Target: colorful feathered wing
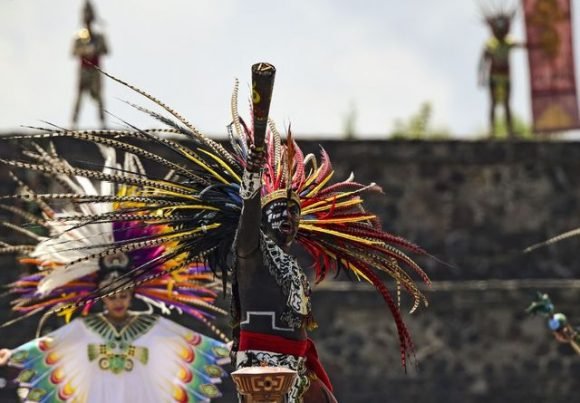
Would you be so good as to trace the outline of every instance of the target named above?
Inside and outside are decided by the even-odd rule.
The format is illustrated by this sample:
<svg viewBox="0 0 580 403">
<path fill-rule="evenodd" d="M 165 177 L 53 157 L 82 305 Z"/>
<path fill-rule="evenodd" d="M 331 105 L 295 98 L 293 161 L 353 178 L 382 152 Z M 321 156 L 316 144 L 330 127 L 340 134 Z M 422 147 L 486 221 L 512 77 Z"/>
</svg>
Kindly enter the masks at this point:
<svg viewBox="0 0 580 403">
<path fill-rule="evenodd" d="M 126 152 L 123 165 L 117 162 L 117 152 L 112 148 L 100 145 L 104 160 L 104 168 L 87 176 L 57 154 L 52 145 L 47 151 L 33 143 L 33 149 L 23 153 L 39 170 L 46 172 L 64 189 L 64 193 L 38 193 L 14 176 L 19 183 L 20 193 L 4 199 L 21 199 L 38 205 L 41 213 L 36 216 L 14 206 L 4 205 L 4 210 L 25 219 L 31 227 L 23 229 L 9 223 L 5 224 L 28 236 L 32 242 L 24 245 L 10 245 L 5 242 L 0 252 L 19 252 L 23 262 L 37 266 L 37 272 L 22 278 L 10 285 L 10 292 L 14 295 L 13 309 L 23 315 L 41 312 L 66 314 L 67 318 L 80 306 L 86 314 L 96 300 L 112 290 L 100 289 L 98 283 L 99 271 L 109 264 L 125 265 L 127 274 L 118 284 L 135 289 L 135 297 L 159 308 L 166 314 L 173 309 L 187 314 L 201 321 L 225 341 L 227 337 L 213 324 L 216 314 L 224 315 L 225 311 L 213 305 L 220 291 L 221 286 L 207 266 L 177 248 L 172 236 L 173 230 L 155 211 L 172 204 L 161 200 L 153 202 L 142 196 L 137 184 L 145 175 L 141 161 L 134 155 Z M 40 236 L 31 231 L 33 227 L 41 227 L 47 235 Z"/>
<path fill-rule="evenodd" d="M 116 330 L 106 319 L 102 313 L 77 319 L 47 335 L 33 340 L 13 350 L 9 365 L 21 369 L 16 381 L 19 385 L 19 393 L 23 401 L 48 403 L 75 402 L 102 402 L 123 403 L 128 401 L 151 402 L 208 402 L 222 395 L 216 386 L 227 373 L 219 366 L 227 362 L 229 352 L 225 344 L 190 330 L 156 315 L 141 314 L 133 316 L 132 320 L 120 330 Z"/>
</svg>

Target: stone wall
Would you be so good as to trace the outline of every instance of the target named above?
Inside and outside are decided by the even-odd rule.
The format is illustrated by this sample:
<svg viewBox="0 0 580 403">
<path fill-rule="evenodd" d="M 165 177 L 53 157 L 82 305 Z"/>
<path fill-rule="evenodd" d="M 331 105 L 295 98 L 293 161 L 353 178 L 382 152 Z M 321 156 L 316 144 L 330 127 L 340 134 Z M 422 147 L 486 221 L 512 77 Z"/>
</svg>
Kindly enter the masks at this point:
<svg viewBox="0 0 580 403">
<path fill-rule="evenodd" d="M 526 317 L 523 312 L 537 289 L 546 289 L 560 310 L 580 324 L 580 311 L 577 307 L 579 284 L 580 261 L 576 258 L 579 239 L 570 239 L 528 254 L 521 253 L 524 248 L 551 236 L 580 226 L 580 143 L 540 142 L 491 142 L 323 141 L 322 145 L 330 154 L 336 169 L 335 179 L 343 179 L 353 170 L 359 183 L 374 181 L 383 188 L 384 196 L 368 196 L 369 209 L 379 212 L 385 229 L 414 241 L 447 265 L 426 257 L 418 258 L 435 283 L 428 295 L 431 305 L 406 318 L 415 342 L 418 368 L 410 362 L 407 373 L 401 368 L 398 343 L 389 313 L 381 298 L 367 286 L 332 280 L 316 288 L 313 305 L 320 328 L 313 333 L 321 356 L 335 385 L 339 401 L 348 403 L 369 402 L 573 402 L 573 387 L 580 374 L 580 358 L 566 345 L 560 345 L 553 341 L 542 319 Z M 0 330 L 2 344 L 13 347 L 34 335 L 34 320 L 27 320 L 20 325 Z M 61 147 L 77 159 L 84 159 L 95 151 L 75 143 Z M 10 258 L 2 258 L 1 281 L 6 283 L 18 274 Z M 8 317 L 8 304 L 5 297 L 1 302 L 0 321 Z M 318 151 L 318 142 L 303 141 L 303 150 Z M 4 168 L 0 175 L 2 193 L 9 192 Z M 14 155 L 13 150 L 2 144 L 0 156 Z M 235 402 L 230 396 L 223 402 Z"/>
<path fill-rule="evenodd" d="M 409 402 L 419 403 L 480 402 L 572 402 L 580 370 L 580 360 L 569 345 L 561 345 L 554 341 L 546 328 L 545 319 L 527 317 L 523 311 L 540 283 L 521 288 L 504 287 L 499 283 L 482 290 L 482 284 L 460 282 L 446 289 L 437 289 L 430 293 L 431 306 L 406 318 L 415 343 L 416 363 L 409 363 L 406 375 L 401 367 L 396 334 L 384 304 L 372 290 L 359 289 L 355 292 L 338 291 L 332 287 L 315 294 L 316 313 L 321 328 L 314 334 L 319 352 L 335 385 L 337 395 L 342 402 Z M 570 289 L 557 287 L 547 289 L 559 309 L 580 321 L 580 311 L 577 307 L 578 282 Z"/>
<path fill-rule="evenodd" d="M 380 212 L 384 227 L 415 242 L 437 257 L 458 268 L 448 268 L 428 259 L 422 261 L 434 280 L 506 278 L 568 278 L 579 272 L 580 264 L 575 254 L 580 239 L 572 240 L 528 254 L 521 253 L 524 248 L 554 235 L 580 226 L 580 144 L 555 142 L 402 142 L 368 141 L 364 142 L 330 142 L 322 144 L 331 156 L 337 169 L 336 178 L 343 178 L 352 170 L 360 182 L 374 181 L 383 188 L 385 196 L 369 198 L 369 204 L 374 211 Z"/>
</svg>

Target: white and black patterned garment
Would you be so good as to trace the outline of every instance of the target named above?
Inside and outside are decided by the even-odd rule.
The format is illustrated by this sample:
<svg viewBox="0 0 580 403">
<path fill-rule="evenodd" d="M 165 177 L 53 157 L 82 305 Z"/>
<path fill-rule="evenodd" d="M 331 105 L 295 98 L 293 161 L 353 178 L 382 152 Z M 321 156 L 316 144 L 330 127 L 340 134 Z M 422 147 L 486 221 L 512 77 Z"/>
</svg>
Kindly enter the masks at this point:
<svg viewBox="0 0 580 403">
<path fill-rule="evenodd" d="M 310 314 L 310 287 L 306 276 L 293 257 L 262 233 L 260 226 L 262 218 L 259 192 L 254 192 L 249 199 L 244 200 L 244 205 L 234 245 L 234 280 L 237 296 L 234 300 L 234 316 L 239 318 L 241 330 L 283 337 L 294 340 L 306 340 L 305 321 Z"/>
<path fill-rule="evenodd" d="M 285 252 L 272 241 L 265 236 L 261 234 L 259 247 L 246 256 L 237 256 L 236 262 L 238 291 L 240 298 L 240 319 L 241 329 L 249 331 L 274 335 L 296 340 L 305 340 L 304 321 L 311 313 L 310 298 L 310 286 L 306 276 L 294 258 Z"/>
<path fill-rule="evenodd" d="M 255 191 L 249 198 L 244 200 L 244 206 L 234 244 L 234 296 L 232 306 L 233 317 L 239 320 L 241 331 L 249 332 L 281 337 L 294 341 L 306 341 L 307 337 L 305 323 L 310 314 L 310 288 L 306 276 L 293 257 L 288 254 L 260 231 L 261 218 L 260 193 Z M 301 396 L 308 387 L 309 381 L 305 373 L 304 358 L 275 352 L 247 350 L 237 352 L 233 358 L 236 368 L 266 365 L 290 368 L 298 371 L 300 376 L 288 396 L 288 402 L 295 403 L 302 401 Z"/>
</svg>

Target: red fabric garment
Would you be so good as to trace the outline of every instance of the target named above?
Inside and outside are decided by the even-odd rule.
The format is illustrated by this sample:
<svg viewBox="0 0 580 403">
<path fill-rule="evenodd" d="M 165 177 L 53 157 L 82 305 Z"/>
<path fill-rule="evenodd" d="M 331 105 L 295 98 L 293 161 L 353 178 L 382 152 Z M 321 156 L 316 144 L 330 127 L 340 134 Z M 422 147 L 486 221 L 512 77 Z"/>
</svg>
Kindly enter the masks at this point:
<svg viewBox="0 0 580 403">
<path fill-rule="evenodd" d="M 84 68 L 88 68 L 99 67 L 100 65 L 100 58 L 97 54 L 96 56 L 90 57 L 81 57 L 81 66 Z"/>
<path fill-rule="evenodd" d="M 331 392 L 333 392 L 333 387 L 331 382 L 322 364 L 319 359 L 318 354 L 313 341 L 309 338 L 307 341 L 307 345 L 306 358 L 307 359 L 306 364 L 307 368 L 314 372 L 317 376 L 325 385 L 329 390 Z"/>
<path fill-rule="evenodd" d="M 297 340 L 289 339 L 279 336 L 271 335 L 260 333 L 246 331 L 242 330 L 240 334 L 239 351 L 252 350 L 259 350 L 291 355 L 302 357 L 306 357 L 307 347 L 307 340 Z"/>
<path fill-rule="evenodd" d="M 333 388 L 329 378 L 322 364 L 319 359 L 317 351 L 313 342 L 311 339 L 303 340 L 295 340 L 284 338 L 284 337 L 245 331 L 241 330 L 240 335 L 239 351 L 254 350 L 268 351 L 283 354 L 298 356 L 306 358 L 306 365 L 307 369 L 315 373 L 318 378 L 323 382 L 328 389 L 332 392 Z"/>
</svg>

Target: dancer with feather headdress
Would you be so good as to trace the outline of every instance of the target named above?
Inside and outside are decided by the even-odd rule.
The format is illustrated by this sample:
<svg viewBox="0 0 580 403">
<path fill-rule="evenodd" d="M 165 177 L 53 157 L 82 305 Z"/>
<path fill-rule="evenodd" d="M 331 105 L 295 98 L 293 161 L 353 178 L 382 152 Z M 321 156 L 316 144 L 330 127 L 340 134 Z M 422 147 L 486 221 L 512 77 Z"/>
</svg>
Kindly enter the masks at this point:
<svg viewBox="0 0 580 403">
<path fill-rule="evenodd" d="M 168 314 L 173 309 L 187 314 L 207 325 L 227 342 L 226 338 L 212 323 L 215 314 L 225 313 L 213 305 L 219 286 L 205 265 L 178 254 L 172 254 L 173 244 L 169 242 L 133 246 L 107 254 L 110 245 L 123 244 L 126 239 L 151 238 L 167 232 L 168 227 L 157 220 L 147 220 L 140 210 L 143 201 L 135 195 L 135 187 L 102 181 L 99 190 L 90 179 L 65 172 L 75 171 L 69 162 L 59 157 L 52 147 L 48 152 L 35 144 L 33 149 L 23 154 L 40 166 L 61 171 L 52 178 L 64 187 L 69 193 L 38 194 L 15 176 L 23 193 L 12 196 L 36 202 L 42 211 L 42 217 L 37 217 L 13 206 L 5 206 L 7 210 L 45 228 L 49 235 L 42 238 L 25 229 L 35 244 L 13 245 L 3 244 L 2 252 L 17 252 L 25 254 L 23 261 L 38 266 L 38 272 L 21 278 L 10 286 L 10 291 L 15 297 L 13 309 L 24 317 L 40 312 L 45 312 L 38 329 L 47 315 L 58 311 L 69 321 L 77 303 L 89 295 L 101 295 L 105 309 L 104 313 L 88 314 L 95 300 L 83 305 L 83 315 L 46 336 L 35 339 L 13 350 L 0 349 L 0 365 L 7 364 L 21 369 L 15 382 L 20 386 L 19 394 L 24 401 L 53 402 L 122 402 L 133 401 L 148 402 L 171 401 L 207 402 L 221 395 L 215 384 L 226 374 L 220 365 L 227 361 L 228 349 L 224 343 L 183 327 L 150 312 L 129 312 L 131 300 L 136 297 Z M 145 174 L 140 162 L 134 155 L 126 154 L 124 166 L 117 163 L 115 149 L 100 147 L 105 156 L 105 167 L 101 173 L 107 177 L 122 174 L 136 178 Z M 128 282 L 121 280 L 126 273 L 140 266 L 149 266 L 148 276 L 137 282 Z M 65 208 L 58 209 L 50 207 L 60 201 L 65 201 Z"/>
<path fill-rule="evenodd" d="M 160 234 L 136 237 L 103 246 L 105 250 L 95 250 L 90 258 L 100 258 L 139 247 L 146 247 L 171 242 L 173 255 L 160 255 L 156 261 L 159 265 L 182 253 L 186 260 L 206 262 L 221 277 L 224 285 L 232 283 L 232 313 L 234 329 L 233 361 L 236 367 L 271 365 L 296 369 L 300 375 L 289 394 L 288 402 L 319 401 L 323 398 L 332 399 L 330 383 L 307 336 L 307 330 L 316 327 L 310 304 L 310 286 L 304 271 L 289 253 L 289 247 L 295 239 L 313 258 L 313 274 L 317 282 L 325 279 L 328 274 L 344 270 L 373 285 L 387 303 L 397 327 L 403 366 L 413 351 L 413 344 L 396 301 L 382 278 L 381 273 L 393 279 L 393 288 L 407 291 L 414 299 L 411 312 L 427 301 L 409 272 L 414 272 L 429 285 L 429 280 L 423 271 L 402 249 L 419 254 L 426 253 L 408 241 L 383 231 L 375 214 L 364 210 L 362 194 L 381 191 L 376 184 L 363 185 L 356 182 L 352 176 L 343 181 L 329 184 L 334 172 L 328 154 L 322 149 L 320 159 L 313 155 L 304 155 L 289 133 L 285 145 L 275 125 L 267 118 L 272 81 L 253 86 L 253 120 L 250 128 L 239 116 L 237 107 L 238 85 L 232 97 L 232 123 L 229 127 L 231 148 L 227 148 L 203 135 L 188 121 L 168 106 L 135 87 L 109 76 L 148 98 L 171 114 L 172 118 L 138 107 L 168 126 L 161 130 L 143 130 L 133 127 L 123 131 L 74 131 L 51 129 L 32 138 L 68 138 L 107 146 L 133 154 L 157 166 L 157 171 L 170 170 L 172 176 L 137 176 L 122 172 L 111 174 L 84 168 L 48 166 L 29 161 L 3 161 L 10 166 L 58 176 L 64 174 L 111 182 L 137 188 L 135 195 L 141 203 L 136 211 L 92 216 L 91 221 L 123 222 L 127 220 L 162 222 L 170 229 Z M 144 264 L 122 275 L 116 280 L 134 284 L 151 275 L 152 266 Z M 74 309 L 90 304 L 103 293 L 97 290 L 72 303 L 66 309 Z M 273 78 L 273 65 L 257 64 L 257 73 Z M 186 135 L 187 141 L 181 143 L 160 135 Z M 126 202 L 135 200 L 120 195 L 113 201 Z M 158 152 L 151 151 L 152 143 L 160 148 Z"/>
</svg>

